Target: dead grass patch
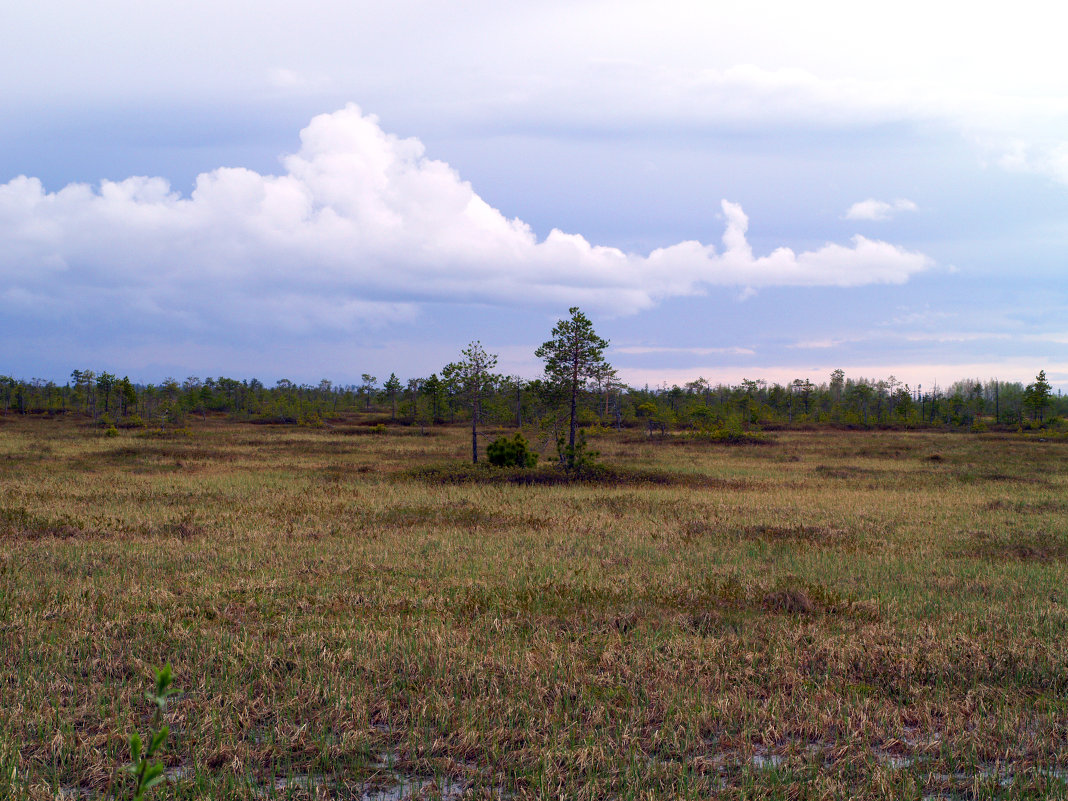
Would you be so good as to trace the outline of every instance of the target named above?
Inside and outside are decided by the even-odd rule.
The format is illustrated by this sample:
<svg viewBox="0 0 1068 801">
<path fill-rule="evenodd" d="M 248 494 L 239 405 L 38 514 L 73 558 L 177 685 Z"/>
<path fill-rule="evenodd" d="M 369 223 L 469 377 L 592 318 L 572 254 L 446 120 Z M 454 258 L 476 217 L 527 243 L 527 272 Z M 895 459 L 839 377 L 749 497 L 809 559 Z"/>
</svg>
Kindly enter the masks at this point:
<svg viewBox="0 0 1068 801">
<path fill-rule="evenodd" d="M 983 503 L 982 508 L 989 511 L 1009 511 L 1019 514 L 1033 514 L 1064 513 L 1068 512 L 1068 500 L 1054 499 L 1028 500 L 997 498 Z"/>
<path fill-rule="evenodd" d="M 746 488 L 751 485 L 743 480 L 726 479 L 650 468 L 637 468 L 615 465 L 599 465 L 576 471 L 566 471 L 554 465 L 543 465 L 533 468 L 497 468 L 487 464 L 449 463 L 451 464 L 422 466 L 401 471 L 400 477 L 435 484 L 508 484 L 530 486 L 595 486 L 618 487 L 667 486 L 714 488 Z"/>
<path fill-rule="evenodd" d="M 822 464 L 815 467 L 813 471 L 816 475 L 826 478 L 843 479 L 854 479 L 862 477 L 870 477 L 879 475 L 879 471 L 869 468 L 845 465 L 830 465 Z"/>
<path fill-rule="evenodd" d="M 1038 485 L 1049 485 L 1048 479 L 1042 476 L 1032 475 L 1011 474 L 1001 471 L 991 471 L 974 474 L 974 479 L 989 482 L 1005 482 L 1020 483 Z M 973 477 L 970 473 L 967 477 L 971 478 Z"/>
<path fill-rule="evenodd" d="M 816 524 L 797 523 L 799 524 L 779 525 L 760 524 L 747 527 L 744 531 L 744 536 L 769 542 L 800 542 L 818 545 L 832 546 L 839 545 L 851 545 L 856 543 L 855 533 L 848 529 Z"/>
<path fill-rule="evenodd" d="M 798 615 L 807 615 L 817 611 L 816 603 L 802 588 L 791 587 L 773 591 L 764 596 L 762 600 L 763 606 L 770 611 Z"/>
<path fill-rule="evenodd" d="M 681 537 L 684 543 L 689 543 L 704 539 L 716 534 L 720 526 L 713 522 L 701 519 L 689 519 L 681 522 L 679 528 Z"/>
<path fill-rule="evenodd" d="M 753 524 L 740 530 L 734 529 L 722 521 L 697 518 L 681 519 L 677 529 L 683 542 L 690 543 L 715 537 L 727 537 L 738 536 L 747 540 L 758 540 L 772 544 L 777 543 L 791 544 L 802 543 L 828 547 L 856 545 L 857 539 L 855 533 L 849 529 L 816 524 Z"/>
<path fill-rule="evenodd" d="M 209 533 L 209 529 L 191 513 L 168 522 L 158 527 L 155 531 L 164 536 L 177 538 L 182 540 L 203 537 Z"/>
<path fill-rule="evenodd" d="M 1013 532 L 997 534 L 985 531 L 972 532 L 966 545 L 956 553 L 960 556 L 978 558 L 995 561 L 1010 560 L 1029 562 L 1048 562 L 1068 559 L 1068 539 L 1063 533 L 1059 535 L 1044 531 L 1028 532 Z"/>
<path fill-rule="evenodd" d="M 898 459 L 910 457 L 915 453 L 917 446 L 905 440 L 895 438 L 888 442 L 859 448 L 855 451 L 855 455 L 860 458 L 891 459 Z"/>
<path fill-rule="evenodd" d="M 499 529 L 516 523 L 517 517 L 511 514 L 505 515 L 492 513 L 482 509 L 468 501 L 460 500 L 436 505 L 403 505 L 375 511 L 364 516 L 361 522 L 365 525 L 373 528 L 388 527 L 392 528 L 409 529 L 424 527 L 443 528 L 462 528 L 471 530 L 486 529 Z"/>
<path fill-rule="evenodd" d="M 39 514 L 19 506 L 0 507 L 0 538 L 15 540 L 58 539 L 68 539 L 85 537 L 92 535 L 79 522 L 65 516 L 48 516 Z"/>
<path fill-rule="evenodd" d="M 377 469 L 375 465 L 363 463 L 364 464 L 333 464 L 323 468 L 321 474 L 324 479 L 329 482 L 337 482 L 347 480 L 357 479 L 361 477 L 366 477 L 377 472 Z"/>
<path fill-rule="evenodd" d="M 955 480 L 965 484 L 1016 484 L 1032 486 L 1052 486 L 1048 475 L 1039 472 L 1035 465 L 1028 464 L 1020 465 L 1017 471 L 1011 472 L 1004 466 L 999 466 L 992 469 L 984 465 L 970 463 L 959 466 L 948 474 Z"/>
</svg>

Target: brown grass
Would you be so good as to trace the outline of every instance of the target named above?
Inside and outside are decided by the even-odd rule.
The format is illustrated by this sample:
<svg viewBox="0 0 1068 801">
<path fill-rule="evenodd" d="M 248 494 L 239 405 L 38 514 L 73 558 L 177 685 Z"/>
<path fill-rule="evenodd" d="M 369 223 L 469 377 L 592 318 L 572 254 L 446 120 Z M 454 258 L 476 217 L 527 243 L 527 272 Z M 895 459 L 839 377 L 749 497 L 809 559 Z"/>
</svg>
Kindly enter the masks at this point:
<svg viewBox="0 0 1068 801">
<path fill-rule="evenodd" d="M 1054 534 L 1045 531 L 1025 532 L 1016 531 L 1011 533 L 997 535 L 990 532 L 982 531 L 974 533 L 962 551 L 962 555 L 991 560 L 1013 559 L 1023 561 L 1033 561 L 1046 562 L 1054 560 L 1068 560 L 1068 533 Z"/>
<path fill-rule="evenodd" d="M 433 436 L 350 436 L 337 430 L 193 421 L 189 433 L 111 438 L 73 420 L 5 419 L 0 431 L 0 798 L 123 797 L 115 768 L 126 759 L 126 734 L 150 720 L 142 694 L 153 667 L 170 660 L 181 692 L 169 710 L 171 779 L 156 795 L 170 799 L 353 798 L 405 782 L 425 795 L 533 798 L 1064 798 L 1068 753 L 1068 563 L 1064 540 L 1068 444 L 1020 436 L 893 432 L 776 432 L 774 443 L 760 448 L 674 447 L 607 434 L 592 443 L 612 471 L 593 481 L 515 482 L 462 466 L 470 442 L 464 430 L 436 428 Z"/>
</svg>

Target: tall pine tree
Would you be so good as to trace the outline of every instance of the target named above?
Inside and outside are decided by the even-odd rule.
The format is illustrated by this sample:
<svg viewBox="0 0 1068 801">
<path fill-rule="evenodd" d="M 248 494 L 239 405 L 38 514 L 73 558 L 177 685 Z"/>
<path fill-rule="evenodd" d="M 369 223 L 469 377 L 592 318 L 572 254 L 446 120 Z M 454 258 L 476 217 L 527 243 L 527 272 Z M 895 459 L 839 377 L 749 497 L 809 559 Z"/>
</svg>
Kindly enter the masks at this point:
<svg viewBox="0 0 1068 801">
<path fill-rule="evenodd" d="M 576 307 L 570 307 L 570 319 L 559 321 L 552 331 L 552 338 L 538 348 L 535 355 L 545 361 L 545 375 L 551 383 L 563 388 L 570 402 L 569 417 L 569 447 L 571 455 L 575 453 L 577 406 L 579 392 L 586 382 L 611 369 L 602 354 L 610 343 L 594 332 L 591 321 Z"/>
</svg>

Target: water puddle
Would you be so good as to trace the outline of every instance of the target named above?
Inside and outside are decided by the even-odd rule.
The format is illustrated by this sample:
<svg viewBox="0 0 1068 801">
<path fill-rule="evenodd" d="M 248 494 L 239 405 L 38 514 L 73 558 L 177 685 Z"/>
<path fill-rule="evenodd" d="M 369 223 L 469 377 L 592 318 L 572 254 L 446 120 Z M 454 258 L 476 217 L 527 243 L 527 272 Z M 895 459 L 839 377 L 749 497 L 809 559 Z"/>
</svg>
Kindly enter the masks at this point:
<svg viewBox="0 0 1068 801">
<path fill-rule="evenodd" d="M 878 762 L 894 770 L 901 770 L 908 769 L 916 762 L 916 758 L 906 755 L 877 750 L 873 754 Z"/>
<path fill-rule="evenodd" d="M 983 782 L 993 781 L 1007 789 L 1036 777 L 1068 783 L 1068 768 L 1029 768 L 1024 770 L 1010 763 L 985 762 L 977 764 L 974 769 L 951 772 L 935 772 L 935 758 L 922 754 L 911 754 L 900 748 L 902 741 L 898 741 L 891 749 L 873 749 L 870 753 L 876 763 L 893 771 L 910 771 L 922 782 L 946 786 L 941 792 L 925 796 L 925 801 L 958 798 L 950 788 L 972 785 L 977 779 Z M 708 741 L 708 753 L 694 757 L 691 765 L 705 772 L 718 774 L 722 790 L 727 787 L 726 781 L 734 772 L 747 766 L 759 771 L 778 771 L 787 767 L 789 757 L 785 754 L 795 754 L 794 744 L 788 741 L 775 744 L 775 754 L 763 746 L 757 746 L 754 753 L 747 754 L 745 749 L 732 748 L 717 750 L 715 741 Z M 815 759 L 829 769 L 835 764 L 840 753 L 832 744 L 810 741 L 796 747 L 796 755 L 809 765 Z M 928 747 L 940 740 L 937 734 L 923 740 L 906 738 L 903 742 L 906 746 Z M 652 766 L 661 763 L 678 763 L 678 759 L 646 756 L 644 760 Z"/>
<path fill-rule="evenodd" d="M 420 776 L 389 771 L 387 775 L 379 775 L 372 782 L 374 786 L 353 787 L 346 796 L 361 801 L 403 801 L 407 799 L 435 798 L 444 801 L 458 801 L 471 786 L 469 783 L 443 777 Z M 265 799 L 284 799 L 296 794 L 300 797 L 315 798 L 317 789 L 336 789 L 334 782 L 323 776 L 310 774 L 276 778 L 273 783 L 262 784 L 253 790 L 255 797 Z M 500 798 L 506 797 L 501 791 L 495 795 Z"/>
<path fill-rule="evenodd" d="M 751 765 L 759 770 L 777 770 L 787 761 L 784 756 L 773 754 L 754 754 L 749 761 Z"/>
<path fill-rule="evenodd" d="M 431 779 L 424 779 L 416 777 L 411 781 L 404 781 L 393 787 L 376 791 L 366 792 L 360 797 L 361 801 L 402 801 L 406 799 L 430 797 L 440 798 L 444 801 L 453 801 L 462 797 L 469 787 L 466 783 L 445 779 L 438 781 Z M 498 794 L 498 799 L 504 796 Z"/>
<path fill-rule="evenodd" d="M 327 784 L 325 777 L 310 774 L 298 775 L 284 777 L 276 777 L 273 782 L 261 784 L 253 789 L 253 795 L 258 798 L 285 798 L 296 792 L 302 792 L 314 797 L 315 790 Z"/>
<path fill-rule="evenodd" d="M 345 783 L 343 777 L 330 778 L 319 774 L 296 774 L 263 781 L 250 778 L 251 791 L 254 798 L 281 801 L 285 799 L 315 799 L 322 789 L 332 796 L 331 790 L 346 789 L 343 797 L 361 801 L 404 801 L 408 799 L 434 798 L 443 801 L 458 801 L 474 785 L 470 782 L 447 777 L 411 774 L 391 768 L 396 762 L 394 755 L 381 753 L 372 767 L 378 771 L 371 780 L 353 785 Z M 111 800 L 115 796 L 103 796 L 90 788 L 78 785 L 60 787 L 56 797 L 58 801 L 85 801 L 102 798 Z M 194 779 L 197 771 L 193 766 L 180 766 L 167 769 L 164 774 L 165 782 L 172 784 Z M 493 798 L 507 799 L 513 796 L 501 787 L 491 792 Z"/>
<path fill-rule="evenodd" d="M 253 796 L 262 799 L 314 799 L 324 792 L 328 795 L 343 789 L 344 797 L 361 801 L 403 801 L 428 797 L 448 801 L 458 801 L 476 785 L 468 779 L 410 773 L 396 767 L 402 762 L 396 752 L 384 751 L 377 754 L 371 768 L 376 772 L 360 782 L 346 782 L 344 777 L 327 777 L 320 774 L 298 774 L 265 780 L 249 779 Z M 933 758 L 919 754 L 901 753 L 899 741 L 892 750 L 876 749 L 870 752 L 876 763 L 894 771 L 911 771 L 919 779 L 943 788 L 924 796 L 924 801 L 939 801 L 958 797 L 951 788 L 970 785 L 976 781 L 996 781 L 999 786 L 1008 789 L 1018 782 L 1037 777 L 1068 784 L 1068 767 L 1033 767 L 1022 770 L 1010 763 L 978 763 L 974 769 L 949 772 L 933 772 Z M 725 790 L 725 775 L 747 765 L 758 771 L 777 771 L 787 765 L 787 756 L 759 747 L 750 755 L 734 750 L 717 751 L 710 742 L 710 753 L 696 758 L 701 767 L 719 774 Z M 56 798 L 66 801 L 103 798 L 98 792 L 80 784 L 61 787 Z M 169 785 L 194 780 L 198 771 L 194 766 L 183 765 L 166 769 L 163 777 Z M 814 741 L 804 745 L 801 752 L 811 758 L 826 752 L 831 747 Z M 500 786 L 490 792 L 492 798 L 506 799 L 512 796 Z M 477 765 L 464 765 L 465 769 L 477 775 Z M 645 757 L 651 763 L 662 761 L 656 757 Z M 830 766 L 835 760 L 825 757 L 824 764 Z M 776 750 L 786 749 L 788 744 L 781 744 Z"/>
</svg>

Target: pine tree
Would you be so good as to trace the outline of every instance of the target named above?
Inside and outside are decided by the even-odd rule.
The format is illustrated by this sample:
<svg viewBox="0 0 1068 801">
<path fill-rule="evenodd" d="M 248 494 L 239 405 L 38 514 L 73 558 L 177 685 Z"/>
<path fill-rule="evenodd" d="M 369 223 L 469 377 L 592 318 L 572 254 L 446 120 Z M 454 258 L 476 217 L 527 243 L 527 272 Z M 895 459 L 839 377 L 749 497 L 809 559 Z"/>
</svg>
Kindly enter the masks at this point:
<svg viewBox="0 0 1068 801">
<path fill-rule="evenodd" d="M 545 361 L 545 375 L 550 382 L 564 388 L 570 401 L 569 420 L 569 448 L 571 453 L 575 453 L 577 405 L 579 391 L 586 381 L 594 378 L 610 368 L 602 355 L 609 343 L 594 332 L 591 321 L 576 307 L 570 307 L 570 319 L 559 321 L 552 331 L 553 338 L 541 345 L 534 354 Z"/>
<path fill-rule="evenodd" d="M 397 397 L 402 388 L 402 384 L 392 371 L 389 377 L 383 387 L 385 393 L 391 402 L 391 419 L 395 421 L 397 412 Z"/>
<path fill-rule="evenodd" d="M 477 425 L 481 410 L 482 399 L 493 390 L 501 378 L 491 372 L 497 364 L 497 355 L 487 353 L 477 340 L 460 352 L 464 359 L 458 362 L 451 363 L 441 370 L 445 381 L 453 391 L 460 395 L 471 405 L 472 421 L 472 460 L 475 464 L 478 460 Z"/>
<path fill-rule="evenodd" d="M 1036 381 L 1028 385 L 1024 394 L 1024 403 L 1032 412 L 1032 418 L 1042 422 L 1045 408 L 1049 405 L 1052 394 L 1052 389 L 1046 378 L 1045 373 L 1042 369 L 1036 377 Z"/>
</svg>

